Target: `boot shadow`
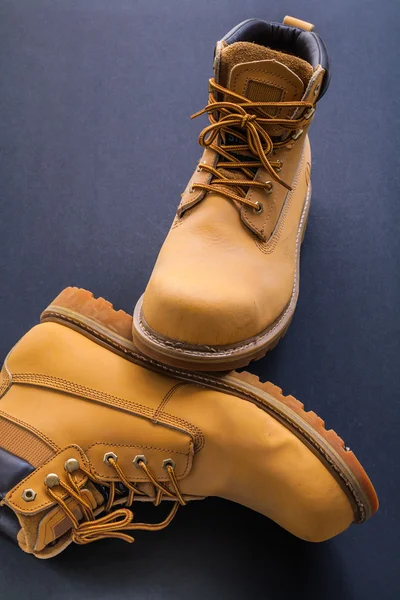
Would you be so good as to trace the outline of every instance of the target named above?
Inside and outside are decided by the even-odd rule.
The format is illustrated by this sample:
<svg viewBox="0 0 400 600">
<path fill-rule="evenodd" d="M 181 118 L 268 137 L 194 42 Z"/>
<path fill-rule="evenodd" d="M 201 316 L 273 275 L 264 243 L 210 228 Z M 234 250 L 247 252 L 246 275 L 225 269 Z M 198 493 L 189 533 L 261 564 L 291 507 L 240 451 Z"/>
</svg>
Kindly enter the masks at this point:
<svg viewBox="0 0 400 600">
<path fill-rule="evenodd" d="M 123 598 L 128 597 L 181 600 L 185 598 L 214 600 L 259 599 L 306 598 L 310 600 L 353 600 L 353 595 L 348 587 L 334 540 L 318 544 L 308 543 L 296 538 L 268 519 L 239 505 L 218 499 L 210 499 L 200 502 L 194 502 L 179 511 L 174 521 L 166 530 L 156 533 L 135 532 L 135 544 L 128 546 L 121 541 L 107 540 L 87 546 L 73 546 L 57 558 L 46 562 L 47 576 L 57 579 L 57 587 L 62 581 L 69 582 L 73 572 L 74 590 L 87 595 L 87 589 L 99 598 Z M 144 512 L 151 512 L 147 506 Z"/>
</svg>

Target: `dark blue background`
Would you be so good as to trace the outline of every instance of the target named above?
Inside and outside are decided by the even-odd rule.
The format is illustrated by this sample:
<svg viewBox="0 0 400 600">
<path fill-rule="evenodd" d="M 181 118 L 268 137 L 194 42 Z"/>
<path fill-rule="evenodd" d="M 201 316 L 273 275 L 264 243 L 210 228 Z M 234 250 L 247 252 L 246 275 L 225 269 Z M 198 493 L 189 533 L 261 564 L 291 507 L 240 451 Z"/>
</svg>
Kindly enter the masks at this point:
<svg viewBox="0 0 400 600">
<path fill-rule="evenodd" d="M 242 507 L 214 499 L 188 505 L 165 532 L 140 534 L 132 547 L 117 541 L 72 548 L 52 561 L 42 562 L 25 555 L 7 539 L 0 539 L 0 597 L 11 599 L 165 599 L 314 598 L 318 600 L 394 600 L 400 597 L 399 448 L 399 233 L 400 227 L 398 42 L 400 3 L 387 0 L 288 0 L 284 2 L 209 0 L 1 0 L 0 5 L 0 172 L 1 180 L 0 271 L 1 359 L 27 329 L 37 322 L 41 310 L 67 285 L 83 286 L 130 312 L 144 287 L 183 190 L 201 152 L 196 142 L 201 123 L 189 121 L 189 115 L 205 106 L 215 43 L 235 24 L 251 16 L 278 21 L 287 13 L 315 22 L 331 53 L 332 79 L 330 90 L 320 103 L 312 130 L 313 166 L 313 202 L 303 253 L 300 301 L 291 329 L 277 349 L 250 369 L 284 387 L 324 418 L 353 448 L 374 482 L 381 500 L 381 511 L 370 521 L 325 544 L 310 545 L 292 537 L 265 518 Z"/>
</svg>

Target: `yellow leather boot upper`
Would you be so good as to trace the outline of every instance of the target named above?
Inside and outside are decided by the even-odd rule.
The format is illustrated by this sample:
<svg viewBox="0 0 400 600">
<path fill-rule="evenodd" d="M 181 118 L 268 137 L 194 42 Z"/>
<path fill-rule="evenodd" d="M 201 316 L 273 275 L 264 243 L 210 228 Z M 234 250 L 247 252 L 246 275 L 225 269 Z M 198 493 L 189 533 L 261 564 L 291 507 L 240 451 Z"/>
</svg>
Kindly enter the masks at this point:
<svg viewBox="0 0 400 600">
<path fill-rule="evenodd" d="M 2 370 L 0 384 L 0 447 L 31 464 L 35 470 L 7 493 L 4 503 L 17 514 L 21 525 L 19 543 L 23 549 L 43 558 L 58 553 L 73 540 L 81 544 L 103 537 L 126 537 L 136 525 L 127 506 L 138 501 L 168 501 L 173 508 L 170 516 L 160 527 L 171 520 L 179 504 L 208 496 L 219 496 L 245 505 L 266 515 L 297 536 L 314 541 L 324 540 L 347 528 L 353 520 L 353 509 L 343 488 L 317 455 L 285 426 L 257 406 L 234 395 L 206 389 L 194 384 L 151 372 L 129 361 L 74 330 L 57 323 L 42 323 L 28 332 L 10 353 Z M 75 517 L 75 526 L 68 514 L 68 507 Z M 115 496 L 110 506 L 106 506 L 111 494 Z"/>
<path fill-rule="evenodd" d="M 240 344 L 253 339 L 271 327 L 277 327 L 287 311 L 293 312 L 298 290 L 298 266 L 299 252 L 307 217 L 311 189 L 310 184 L 311 152 L 307 134 L 325 72 L 321 66 L 314 68 L 301 58 L 249 42 L 217 43 L 214 78 L 210 82 L 210 102 L 207 108 L 211 124 L 200 136 L 200 143 L 206 148 L 183 195 L 176 218 L 161 250 L 144 295 L 135 335 L 136 342 L 144 327 L 150 339 L 158 337 L 171 347 L 183 344 L 192 349 Z M 215 104 L 220 112 L 213 111 Z"/>
</svg>

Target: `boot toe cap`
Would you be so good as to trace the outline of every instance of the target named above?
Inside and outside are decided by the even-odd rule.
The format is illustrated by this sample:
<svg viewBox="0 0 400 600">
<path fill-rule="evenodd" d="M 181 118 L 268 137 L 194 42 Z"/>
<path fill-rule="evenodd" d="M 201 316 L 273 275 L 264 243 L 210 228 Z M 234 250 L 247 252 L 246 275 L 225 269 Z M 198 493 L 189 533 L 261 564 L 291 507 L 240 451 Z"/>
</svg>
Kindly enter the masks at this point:
<svg viewBox="0 0 400 600">
<path fill-rule="evenodd" d="M 256 296 L 249 285 L 238 277 L 232 277 L 223 273 L 213 276 L 207 273 L 205 277 L 200 273 L 193 273 L 189 281 L 182 273 L 175 279 L 171 277 L 153 277 L 146 290 L 143 300 L 143 316 L 148 326 L 158 334 L 167 338 L 191 345 L 202 345 L 221 346 L 239 343 L 256 335 L 271 324 L 279 313 L 279 309 L 274 301 L 274 294 L 272 289 L 262 303 Z"/>
</svg>

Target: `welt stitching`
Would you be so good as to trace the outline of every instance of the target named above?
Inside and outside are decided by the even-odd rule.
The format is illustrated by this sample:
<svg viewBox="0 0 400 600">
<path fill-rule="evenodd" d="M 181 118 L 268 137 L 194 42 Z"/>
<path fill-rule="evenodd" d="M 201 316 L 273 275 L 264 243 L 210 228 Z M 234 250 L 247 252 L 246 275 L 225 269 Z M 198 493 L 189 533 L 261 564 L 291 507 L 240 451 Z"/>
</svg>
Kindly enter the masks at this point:
<svg viewBox="0 0 400 600">
<path fill-rule="evenodd" d="M 242 350 L 255 344 L 256 342 L 254 341 L 238 346 L 233 349 L 221 350 L 217 350 L 210 346 L 204 346 L 200 345 L 198 346 L 205 349 L 202 351 L 193 350 L 180 347 L 180 344 L 169 340 L 162 340 L 155 335 L 149 332 L 145 327 L 141 318 L 139 318 L 139 324 L 145 335 L 160 344 L 166 347 L 172 347 L 177 352 L 191 356 L 211 357 L 222 356 L 231 356 L 242 351 Z M 278 328 L 280 324 L 285 318 L 291 307 L 292 301 L 296 294 L 297 289 L 296 285 L 297 281 L 295 276 L 293 289 L 291 299 L 286 309 L 272 327 L 267 329 L 267 333 L 270 334 Z"/>
<path fill-rule="evenodd" d="M 140 355 L 126 348 L 117 342 L 114 341 L 102 333 L 86 324 L 82 324 L 80 321 L 62 313 L 58 313 L 56 310 L 46 312 L 46 317 L 50 315 L 76 325 L 98 338 L 112 345 L 123 353 L 129 356 L 133 356 L 145 363 L 152 365 L 165 371 L 170 376 L 176 374 L 175 370 L 150 358 L 145 355 Z M 189 377 L 190 379 L 190 372 Z"/>
</svg>

